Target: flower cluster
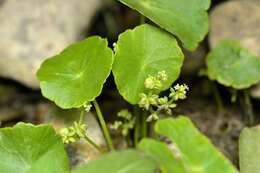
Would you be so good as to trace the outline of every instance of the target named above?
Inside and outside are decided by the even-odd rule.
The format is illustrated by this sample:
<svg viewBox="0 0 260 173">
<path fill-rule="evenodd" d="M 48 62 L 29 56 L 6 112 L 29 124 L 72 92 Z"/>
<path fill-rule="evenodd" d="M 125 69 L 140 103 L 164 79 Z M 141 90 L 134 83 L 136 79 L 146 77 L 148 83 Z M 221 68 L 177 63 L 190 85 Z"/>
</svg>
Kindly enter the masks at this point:
<svg viewBox="0 0 260 173">
<path fill-rule="evenodd" d="M 110 128 L 116 130 L 120 129 L 123 136 L 126 137 L 129 133 L 130 130 L 134 128 L 135 123 L 135 119 L 131 113 L 126 109 L 125 109 L 123 110 L 122 110 L 117 114 L 118 120 L 113 123 L 115 124 L 110 125 Z"/>
<path fill-rule="evenodd" d="M 77 141 L 80 139 L 85 137 L 87 128 L 87 125 L 80 122 L 74 122 L 73 126 L 66 128 L 62 129 L 60 133 L 62 137 L 63 143 L 67 144 L 76 142 Z"/>
<path fill-rule="evenodd" d="M 83 105 L 83 107 L 86 112 L 90 112 L 90 111 L 92 107 L 91 103 L 87 103 Z"/>
<path fill-rule="evenodd" d="M 167 75 L 165 71 L 162 71 L 158 72 L 157 76 L 151 76 L 151 75 L 146 78 L 145 83 L 144 82 L 146 88 L 148 89 L 155 90 L 159 90 L 161 89 L 163 85 L 162 83 L 167 80 Z"/>
<path fill-rule="evenodd" d="M 147 119 L 147 121 L 151 121 L 158 120 L 160 114 L 165 114 L 171 115 L 172 113 L 172 109 L 176 107 L 177 105 L 175 102 L 181 99 L 185 99 L 188 89 L 187 85 L 181 85 L 177 84 L 172 88 L 170 88 L 170 94 L 167 96 L 160 97 L 157 93 L 161 91 L 163 86 L 163 82 L 167 80 L 167 75 L 165 71 L 160 71 L 162 72 L 158 72 L 157 76 L 150 76 L 146 79 L 144 84 L 146 89 L 148 89 L 148 93 L 141 93 L 140 96 L 139 107 L 143 108 L 145 110 L 150 112 L 151 113 Z"/>
<path fill-rule="evenodd" d="M 186 95 L 188 90 L 189 89 L 187 85 L 183 84 L 185 85 L 180 85 L 178 84 L 173 87 L 175 88 L 170 88 L 170 92 L 171 92 L 169 96 L 171 98 L 175 101 L 179 100 L 180 99 L 186 99 Z"/>
</svg>

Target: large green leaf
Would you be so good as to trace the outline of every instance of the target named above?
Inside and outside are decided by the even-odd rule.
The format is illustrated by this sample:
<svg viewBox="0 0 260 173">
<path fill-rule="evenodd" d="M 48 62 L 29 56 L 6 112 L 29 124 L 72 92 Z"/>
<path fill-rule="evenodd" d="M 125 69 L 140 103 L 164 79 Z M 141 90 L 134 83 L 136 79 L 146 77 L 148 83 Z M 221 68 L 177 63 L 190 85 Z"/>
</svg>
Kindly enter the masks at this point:
<svg viewBox="0 0 260 173">
<path fill-rule="evenodd" d="M 220 83 L 226 86 L 235 88 L 236 89 L 244 89 L 249 87 L 254 84 L 258 83 L 260 80 L 260 59 L 255 56 L 251 54 L 245 49 L 241 48 L 238 42 L 229 40 L 224 40 L 219 43 L 209 54 L 207 58 L 208 77 L 212 80 L 216 80 Z"/>
<path fill-rule="evenodd" d="M 66 155 L 62 141 L 56 134 L 52 127 L 48 125 L 34 126 L 30 124 L 19 123 L 12 128 L 2 128 L 0 131 L 0 172 L 3 173 L 69 173 L 69 165 L 67 155 Z"/>
<path fill-rule="evenodd" d="M 240 155 L 240 167 L 241 173 L 259 173 L 260 171 L 260 127 L 257 127 L 249 129 L 249 128 L 244 129 L 240 137 L 240 145 L 239 149 Z"/>
<path fill-rule="evenodd" d="M 190 49 L 188 50 L 193 50 L 197 47 L 199 42 L 203 40 L 208 31 L 209 26 L 208 25 L 208 16 L 207 11 L 210 6 L 210 0 L 118 0 L 126 5 L 138 11 L 147 17 L 160 26 L 178 37 L 183 43 L 185 48 Z"/>
<path fill-rule="evenodd" d="M 93 161 L 73 171 L 73 173 L 154 173 L 156 169 L 156 163 L 152 160 L 139 152 L 134 150 L 124 150 L 126 151 L 113 152 L 108 154 L 104 156 L 100 159 L 95 161 Z"/>
<path fill-rule="evenodd" d="M 176 165 L 175 171 L 179 173 L 238 173 L 234 166 L 220 153 L 204 135 L 200 133 L 188 118 L 184 117 L 180 117 L 176 119 L 166 119 L 158 121 L 155 126 L 155 131 L 159 134 L 164 136 L 168 138 L 173 142 L 172 149 L 173 155 L 177 163 L 173 163 Z M 167 161 L 173 160 L 169 155 L 168 151 L 166 151 L 161 147 L 165 154 L 167 154 Z M 158 152 L 154 152 L 154 157 L 161 157 Z M 172 173 L 172 169 L 168 169 L 165 173 Z M 151 148 L 148 144 L 145 145 Z"/>
<path fill-rule="evenodd" d="M 113 58 L 113 54 L 112 49 L 108 48 L 106 40 L 96 36 L 92 36 L 78 43 L 71 45 L 58 55 L 46 60 L 42 65 L 37 74 L 37 76 L 40 81 L 40 85 L 43 95 L 47 98 L 53 101 L 62 108 L 75 108 L 80 107 L 86 103 L 95 99 L 100 93 L 102 89 L 103 84 L 110 73 L 112 68 Z"/>
<path fill-rule="evenodd" d="M 133 104 L 137 104 L 140 99 L 139 95 L 145 90 L 144 86 L 144 82 L 146 78 L 150 75 L 156 75 L 160 71 L 166 71 L 168 76 L 168 80 L 163 83 L 163 90 L 167 89 L 179 76 L 184 57 L 182 52 L 180 48 L 178 47 L 177 42 L 174 37 L 160 29 L 147 24 L 141 25 L 132 30 L 128 30 L 120 35 L 117 43 L 115 49 L 115 61 L 113 67 L 113 73 L 115 77 L 115 81 L 121 95 L 128 101 Z"/>
<path fill-rule="evenodd" d="M 179 160 L 177 155 L 170 150 L 168 146 L 164 143 L 153 139 L 144 139 L 138 144 L 138 148 L 139 148 L 152 158 L 160 165 L 160 169 L 162 172 L 163 173 L 184 173 L 185 171 L 184 165 L 181 162 L 181 160 Z"/>
</svg>

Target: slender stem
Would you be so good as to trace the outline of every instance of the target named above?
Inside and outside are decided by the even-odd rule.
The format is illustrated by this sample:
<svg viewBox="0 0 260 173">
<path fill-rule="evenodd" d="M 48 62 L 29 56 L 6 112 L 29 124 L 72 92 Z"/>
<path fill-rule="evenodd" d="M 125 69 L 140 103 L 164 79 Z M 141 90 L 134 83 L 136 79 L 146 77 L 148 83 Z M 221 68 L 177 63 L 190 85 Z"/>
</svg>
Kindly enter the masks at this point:
<svg viewBox="0 0 260 173">
<path fill-rule="evenodd" d="M 145 111 L 142 116 L 142 122 L 141 120 L 142 126 L 142 138 L 147 137 L 148 129 L 148 124 L 146 120 L 147 120 L 147 111 Z"/>
<path fill-rule="evenodd" d="M 85 140 L 89 143 L 101 153 L 103 153 L 104 152 L 101 147 L 92 140 L 85 134 L 84 137 Z"/>
<path fill-rule="evenodd" d="M 237 101 L 237 90 L 233 89 L 231 91 L 231 102 L 234 103 Z"/>
<path fill-rule="evenodd" d="M 134 144 L 136 147 L 139 141 L 140 133 L 140 118 L 139 111 L 138 107 L 134 107 L 134 112 L 136 119 L 135 127 L 134 132 Z"/>
<path fill-rule="evenodd" d="M 93 103 L 96 110 L 97 116 L 101 126 L 103 132 L 108 146 L 109 148 L 109 150 L 114 150 L 114 148 L 111 136 L 110 135 L 109 131 L 107 127 L 101 111 L 99 106 L 96 100 L 94 100 Z"/>
<path fill-rule="evenodd" d="M 254 117 L 253 108 L 250 97 L 249 90 L 244 90 L 244 94 L 245 108 L 246 115 L 248 116 L 249 124 L 249 125 L 253 125 L 254 121 Z"/>
<path fill-rule="evenodd" d="M 140 16 L 140 24 L 145 24 L 145 20 L 146 20 L 145 16 L 141 15 Z"/>
<path fill-rule="evenodd" d="M 84 119 L 85 111 L 86 110 L 82 109 L 80 111 L 80 117 L 79 122 L 82 123 L 84 122 Z"/>
<path fill-rule="evenodd" d="M 212 82 L 212 87 L 214 96 L 217 104 L 218 112 L 221 113 L 223 112 L 223 106 L 222 99 L 216 84 L 215 82 Z"/>
</svg>

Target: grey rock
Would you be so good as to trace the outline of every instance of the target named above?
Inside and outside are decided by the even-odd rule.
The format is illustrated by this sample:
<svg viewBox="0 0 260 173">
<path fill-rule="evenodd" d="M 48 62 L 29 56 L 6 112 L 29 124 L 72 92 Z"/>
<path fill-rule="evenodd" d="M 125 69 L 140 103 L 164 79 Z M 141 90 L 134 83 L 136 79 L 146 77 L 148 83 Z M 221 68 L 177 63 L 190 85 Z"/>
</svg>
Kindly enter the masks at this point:
<svg viewBox="0 0 260 173">
<path fill-rule="evenodd" d="M 259 48 L 260 42 L 260 0 L 232 0 L 234 1 L 229 1 L 221 4 L 216 7 L 211 13 L 210 18 L 210 27 L 209 42 L 211 48 L 215 47 L 218 42 L 224 39 L 232 39 L 240 41 L 241 45 L 260 58 L 260 46 Z M 252 95 L 255 97 L 260 98 L 260 86 L 259 86 L 253 90 Z"/>
<path fill-rule="evenodd" d="M 100 7 L 102 3 L 102 0 L 33 0 L 28 0 L 24 1 L 18 0 L 0 0 L 0 21 L 1 25 L 0 30 L 0 76 L 16 80 L 32 88 L 38 88 L 39 84 L 36 78 L 36 72 L 42 61 L 46 58 L 58 53 L 71 43 L 81 38 L 83 32 L 87 30 L 93 16 Z"/>
<path fill-rule="evenodd" d="M 260 85 L 255 86 L 253 89 L 252 88 L 251 95 L 255 98 L 260 98 Z"/>
<path fill-rule="evenodd" d="M 260 50 L 259 46 L 260 42 L 260 0 L 249 0 L 245 1 L 239 0 L 241 1 L 230 1 L 223 3 L 219 5 L 211 12 L 210 19 L 210 29 L 209 40 L 211 48 L 216 46 L 217 43 L 222 40 L 228 38 L 237 40 L 241 42 L 242 46 L 248 49 L 253 53 L 260 56 Z"/>
</svg>

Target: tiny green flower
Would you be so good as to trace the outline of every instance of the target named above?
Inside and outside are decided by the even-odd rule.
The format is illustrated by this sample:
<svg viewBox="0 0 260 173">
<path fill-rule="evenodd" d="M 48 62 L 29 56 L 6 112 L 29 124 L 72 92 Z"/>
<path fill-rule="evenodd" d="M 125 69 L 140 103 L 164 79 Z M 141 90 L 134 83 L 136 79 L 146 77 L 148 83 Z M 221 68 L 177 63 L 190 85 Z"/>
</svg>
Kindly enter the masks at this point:
<svg viewBox="0 0 260 173">
<path fill-rule="evenodd" d="M 168 99 L 165 95 L 164 97 L 158 99 L 159 106 L 160 105 L 164 105 L 168 103 Z"/>
<path fill-rule="evenodd" d="M 122 126 L 122 122 L 120 121 L 115 121 L 114 123 L 110 125 L 111 130 L 112 129 L 117 130 Z"/>
<path fill-rule="evenodd" d="M 189 88 L 186 86 L 188 85 L 183 84 L 185 85 L 180 85 L 178 84 L 173 87 L 175 88 L 170 88 L 170 92 L 171 92 L 169 96 L 171 98 L 175 101 L 179 100 L 180 99 L 186 99 L 187 90 L 188 92 Z"/>
<path fill-rule="evenodd" d="M 123 118 L 127 120 L 131 120 L 132 118 L 132 114 L 126 109 L 124 109 L 117 113 L 117 116 Z"/>
<path fill-rule="evenodd" d="M 92 107 L 93 106 L 89 103 L 85 104 L 83 106 L 86 112 L 90 112 L 90 111 Z"/>
<path fill-rule="evenodd" d="M 132 113 L 127 110 L 128 109 L 124 109 L 119 112 L 118 112 L 117 116 L 119 119 L 120 120 L 116 120 L 111 126 L 110 124 L 110 128 L 116 130 L 120 130 L 122 135 L 122 136 L 126 137 L 129 133 L 130 130 L 134 128 L 135 122 L 135 117 L 133 117 Z"/>
<path fill-rule="evenodd" d="M 66 128 L 62 129 L 60 133 L 62 137 L 63 143 L 67 144 L 76 142 L 78 140 L 84 137 L 85 136 L 87 127 L 86 124 L 84 124 L 80 122 L 74 122 L 73 126 Z"/>
<path fill-rule="evenodd" d="M 150 89 L 154 89 L 155 87 L 155 79 L 156 81 L 155 77 L 149 76 L 150 77 L 146 78 L 145 82 L 144 85 L 145 83 L 145 88 Z"/>
<path fill-rule="evenodd" d="M 162 70 L 164 71 L 159 71 L 157 77 L 158 79 L 162 81 L 166 81 L 168 78 L 167 73 L 166 75 L 166 71 Z"/>
<path fill-rule="evenodd" d="M 147 119 L 146 121 L 148 122 L 155 121 L 159 120 L 159 116 L 158 116 L 157 112 L 153 112 L 155 113 L 150 114 Z"/>
</svg>

